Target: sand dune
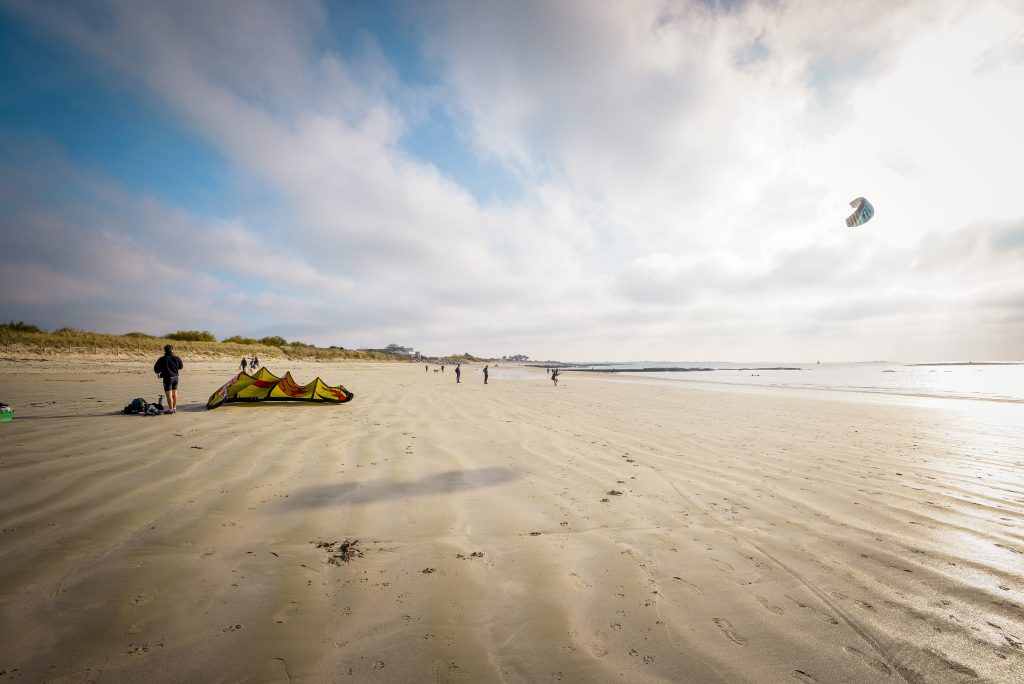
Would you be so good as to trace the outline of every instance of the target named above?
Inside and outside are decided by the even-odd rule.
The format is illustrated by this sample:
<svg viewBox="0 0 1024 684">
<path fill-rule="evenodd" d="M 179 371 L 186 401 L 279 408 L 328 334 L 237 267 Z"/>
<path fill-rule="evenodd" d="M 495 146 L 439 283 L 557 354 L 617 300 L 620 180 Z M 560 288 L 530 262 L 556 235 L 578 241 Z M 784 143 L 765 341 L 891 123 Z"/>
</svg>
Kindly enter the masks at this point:
<svg viewBox="0 0 1024 684">
<path fill-rule="evenodd" d="M 462 384 L 415 364 L 296 364 L 270 370 L 342 383 L 357 395 L 346 405 L 263 404 L 201 409 L 207 395 L 233 373 L 229 362 L 189 365 L 178 415 L 148 418 L 111 415 L 135 395 L 156 396 L 158 387 L 142 363 L 6 361 L 0 365 L 0 398 L 17 406 L 15 422 L 0 426 L 0 678 L 27 681 L 377 681 L 1024 682 L 1024 405 L 955 401 L 894 401 L 843 394 L 743 391 L 572 374 L 555 389 L 534 369 L 495 368 L 486 387 L 477 368 L 466 368 Z M 326 543 L 348 540 L 363 555 L 335 564 Z"/>
</svg>

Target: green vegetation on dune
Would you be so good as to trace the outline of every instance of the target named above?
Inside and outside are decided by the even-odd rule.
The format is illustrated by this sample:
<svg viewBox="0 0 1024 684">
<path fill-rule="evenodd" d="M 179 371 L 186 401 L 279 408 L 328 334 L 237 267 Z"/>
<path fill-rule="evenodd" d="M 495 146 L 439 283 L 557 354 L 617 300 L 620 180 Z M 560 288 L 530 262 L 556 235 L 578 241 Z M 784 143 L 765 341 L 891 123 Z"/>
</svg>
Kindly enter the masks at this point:
<svg viewBox="0 0 1024 684">
<path fill-rule="evenodd" d="M 268 336 L 258 339 L 235 335 L 218 342 L 210 331 L 182 330 L 160 337 L 137 331 L 120 334 L 97 333 L 68 327 L 49 332 L 22 321 L 12 323 L 0 323 L 0 352 L 48 355 L 88 355 L 136 358 L 150 358 L 162 353 L 164 345 L 171 344 L 179 355 L 195 358 L 236 358 L 256 356 L 268 360 L 292 359 L 322 361 L 353 359 L 391 361 L 412 361 L 413 357 L 382 351 L 366 351 L 346 349 L 342 346 L 319 347 L 296 340 L 290 342 L 279 336 Z M 418 362 L 449 363 L 476 363 L 488 360 L 468 353 L 461 354 L 418 358 Z M 398 348 L 397 344 L 388 348 Z"/>
<path fill-rule="evenodd" d="M 466 353 L 449 356 L 444 358 L 453 362 L 474 363 L 484 362 L 489 359 L 475 356 L 467 352 Z"/>
<path fill-rule="evenodd" d="M 163 336 L 168 339 L 177 341 L 216 342 L 216 337 L 208 331 L 185 330 L 167 334 Z"/>
<path fill-rule="evenodd" d="M 0 329 L 21 332 L 35 333 L 42 332 L 36 325 L 27 324 L 23 321 L 16 322 L 12 321 L 5 324 L 0 324 Z"/>
<path fill-rule="evenodd" d="M 0 324 L 0 350 L 6 353 L 23 353 L 48 355 L 80 354 L 140 358 L 148 358 L 161 354 L 165 344 L 172 344 L 179 355 L 197 358 L 235 358 L 257 356 L 263 359 L 296 359 L 326 361 L 352 359 L 396 361 L 409 359 L 379 352 L 363 352 L 336 347 L 322 348 L 300 342 L 290 343 L 278 336 L 266 337 L 259 341 L 235 336 L 218 343 L 213 335 L 206 331 L 180 331 L 164 337 L 156 337 L 138 331 L 121 335 L 90 332 L 66 328 L 50 333 L 23 322 Z"/>
<path fill-rule="evenodd" d="M 248 338 L 236 335 L 224 339 L 221 343 L 229 343 L 245 345 L 254 345 L 259 343 L 257 339 L 252 338 Z"/>
<path fill-rule="evenodd" d="M 284 338 L 277 336 L 270 336 L 259 339 L 259 343 L 268 346 L 281 347 L 287 344 L 287 342 Z"/>
</svg>

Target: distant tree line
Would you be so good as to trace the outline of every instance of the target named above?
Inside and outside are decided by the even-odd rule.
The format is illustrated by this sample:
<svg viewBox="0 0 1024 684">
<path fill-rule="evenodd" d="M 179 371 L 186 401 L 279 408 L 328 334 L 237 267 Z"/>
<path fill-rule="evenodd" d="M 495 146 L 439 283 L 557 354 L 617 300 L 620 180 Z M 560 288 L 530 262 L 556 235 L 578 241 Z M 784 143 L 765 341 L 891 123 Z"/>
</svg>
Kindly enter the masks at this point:
<svg viewBox="0 0 1024 684">
<path fill-rule="evenodd" d="M 23 321 L 16 322 L 11 321 L 8 323 L 0 324 L 0 329 L 13 332 L 26 332 L 35 333 L 44 332 L 34 325 L 28 324 Z"/>
</svg>

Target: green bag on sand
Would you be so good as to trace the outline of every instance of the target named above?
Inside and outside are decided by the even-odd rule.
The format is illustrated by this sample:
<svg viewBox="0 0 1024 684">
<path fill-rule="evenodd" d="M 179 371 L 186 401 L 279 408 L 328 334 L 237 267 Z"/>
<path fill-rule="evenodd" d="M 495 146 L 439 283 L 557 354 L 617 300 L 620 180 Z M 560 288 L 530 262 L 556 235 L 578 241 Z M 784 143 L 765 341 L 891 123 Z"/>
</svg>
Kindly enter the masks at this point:
<svg viewBox="0 0 1024 684">
<path fill-rule="evenodd" d="M 139 397 L 132 400 L 129 404 L 125 406 L 122 412 L 124 414 L 141 414 L 145 412 L 147 403 L 144 398 Z"/>
</svg>

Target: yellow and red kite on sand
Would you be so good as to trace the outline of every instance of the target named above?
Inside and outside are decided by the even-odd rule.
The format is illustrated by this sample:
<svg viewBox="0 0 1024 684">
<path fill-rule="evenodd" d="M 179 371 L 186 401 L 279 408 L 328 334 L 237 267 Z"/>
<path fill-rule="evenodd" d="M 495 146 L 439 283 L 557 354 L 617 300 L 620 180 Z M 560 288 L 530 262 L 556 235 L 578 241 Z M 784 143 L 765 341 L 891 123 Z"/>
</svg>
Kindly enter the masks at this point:
<svg viewBox="0 0 1024 684">
<path fill-rule="evenodd" d="M 289 372 L 282 378 L 275 376 L 265 368 L 260 368 L 256 373 L 251 375 L 243 371 L 238 374 L 211 395 L 206 406 L 209 410 L 228 402 L 279 400 L 294 400 L 333 403 L 343 403 L 351 400 L 354 395 L 343 386 L 330 386 L 318 377 L 306 385 L 298 385 Z"/>
</svg>

